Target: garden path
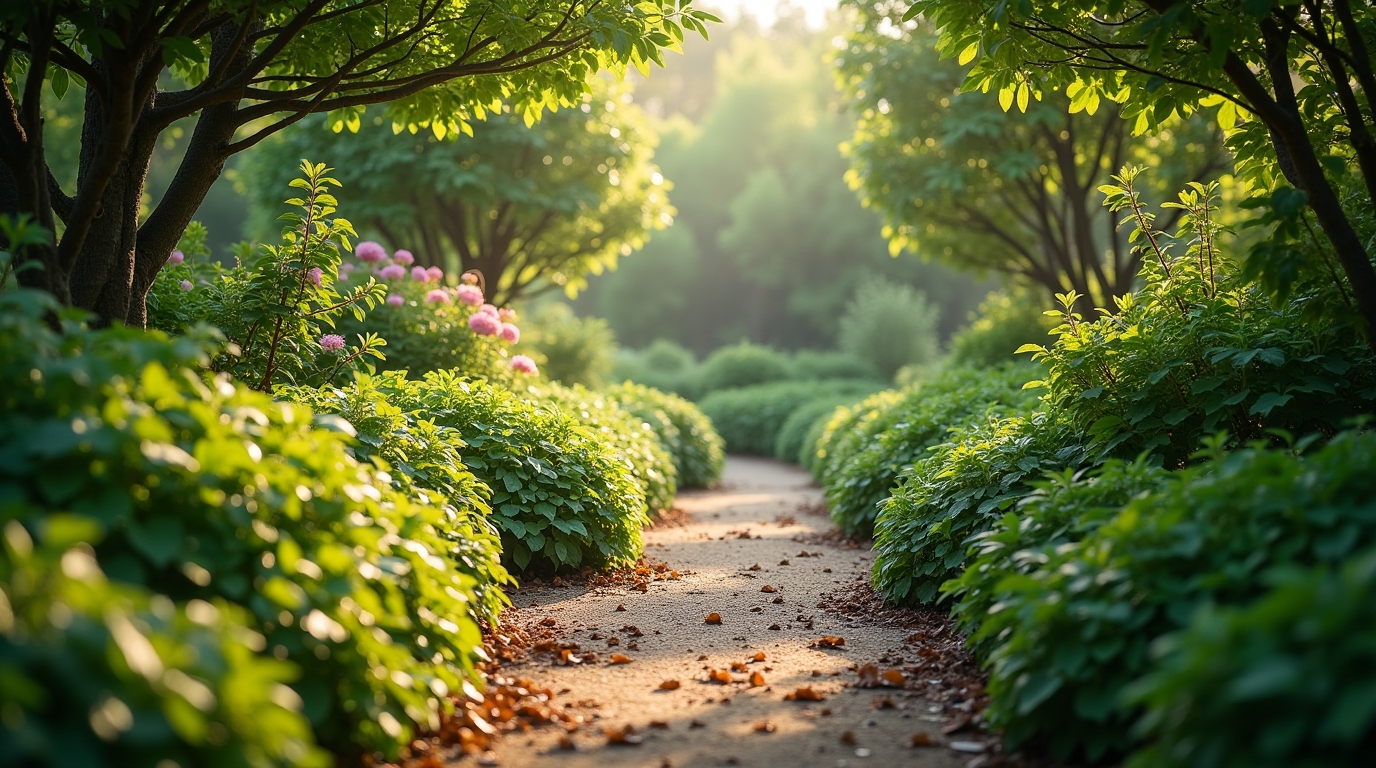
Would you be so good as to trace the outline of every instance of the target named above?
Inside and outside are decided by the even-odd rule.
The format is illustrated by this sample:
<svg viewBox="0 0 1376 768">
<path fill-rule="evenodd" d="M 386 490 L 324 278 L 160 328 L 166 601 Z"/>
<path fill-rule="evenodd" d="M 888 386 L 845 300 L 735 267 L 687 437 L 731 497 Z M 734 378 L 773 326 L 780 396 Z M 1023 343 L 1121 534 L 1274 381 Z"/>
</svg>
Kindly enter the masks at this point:
<svg viewBox="0 0 1376 768">
<path fill-rule="evenodd" d="M 552 630 L 555 638 L 597 652 L 597 662 L 558 667 L 547 652 L 503 669 L 505 674 L 531 679 L 558 692 L 554 701 L 589 720 L 562 745 L 559 727 L 506 736 L 484 762 L 501 766 L 607 767 L 612 766 L 916 766 L 938 768 L 965 766 L 973 757 L 944 747 L 912 748 L 914 734 L 926 733 L 934 743 L 945 743 L 939 707 L 911 691 L 856 687 L 855 665 L 913 656 L 909 629 L 841 616 L 818 607 L 830 593 L 850 588 L 867 574 L 873 557 L 867 549 L 847 549 L 825 535 L 832 527 L 821 509 L 821 492 L 799 468 L 765 459 L 731 457 L 719 489 L 681 494 L 676 504 L 691 517 L 686 525 L 646 532 L 646 558 L 682 572 L 681 579 L 650 579 L 646 593 L 626 588 L 529 587 L 512 595 L 516 608 L 509 622 Z M 766 678 L 764 685 L 708 683 L 709 668 L 730 671 L 730 662 L 743 662 L 759 651 L 767 658 L 731 675 L 740 682 L 757 670 Z M 630 725 L 642 744 L 610 745 L 603 729 L 621 731 Z M 825 696 L 825 701 L 784 701 L 784 695 L 806 685 Z M 842 648 L 818 648 L 815 641 L 828 635 L 845 637 Z M 609 664 L 613 651 L 631 657 L 631 663 Z M 680 681 L 678 690 L 660 690 L 665 680 Z M 706 615 L 719 612 L 721 624 L 707 624 Z M 875 708 L 886 698 L 893 708 Z"/>
</svg>

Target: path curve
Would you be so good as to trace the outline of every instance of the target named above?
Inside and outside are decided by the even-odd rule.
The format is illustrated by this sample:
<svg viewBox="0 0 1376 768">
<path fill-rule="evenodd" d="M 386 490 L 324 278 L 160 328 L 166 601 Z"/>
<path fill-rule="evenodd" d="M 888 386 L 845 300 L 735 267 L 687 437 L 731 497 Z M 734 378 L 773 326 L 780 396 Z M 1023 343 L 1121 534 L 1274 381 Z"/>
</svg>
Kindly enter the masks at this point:
<svg viewBox="0 0 1376 768">
<path fill-rule="evenodd" d="M 965 765 L 971 758 L 945 748 L 911 748 L 914 733 L 924 732 L 942 742 L 940 708 L 910 691 L 854 688 L 856 665 L 903 654 L 907 629 L 851 623 L 818 607 L 824 595 L 851 583 L 870 569 L 872 553 L 814 541 L 831 527 L 820 510 L 821 493 L 800 468 L 767 459 L 730 457 L 720 489 L 682 494 L 676 504 L 692 517 L 687 526 L 648 531 L 645 555 L 685 574 L 678 580 L 651 580 L 645 593 L 627 589 L 527 588 L 513 593 L 514 621 L 529 627 L 552 621 L 558 638 L 597 652 L 599 662 L 556 667 L 547 653 L 503 669 L 504 674 L 529 678 L 558 692 L 555 703 L 583 716 L 587 723 L 567 737 L 577 749 L 560 748 L 561 729 L 549 728 L 505 737 L 485 762 L 509 767 L 714 766 L 914 766 L 944 768 Z M 709 683 L 707 667 L 725 670 L 761 651 L 767 659 L 731 676 L 738 681 L 760 671 L 767 685 Z M 644 742 L 633 746 L 610 746 L 602 729 L 622 730 L 629 724 Z M 800 686 L 811 686 L 827 698 L 820 702 L 786 702 L 782 697 Z M 845 637 L 843 649 L 819 649 L 814 642 L 825 635 Z M 615 665 L 607 661 L 613 651 L 631 657 L 632 663 Z M 722 616 L 720 625 L 708 625 L 703 618 L 714 611 Z M 664 680 L 680 680 L 678 690 L 659 690 Z M 888 698 L 895 707 L 876 709 L 874 704 Z"/>
</svg>

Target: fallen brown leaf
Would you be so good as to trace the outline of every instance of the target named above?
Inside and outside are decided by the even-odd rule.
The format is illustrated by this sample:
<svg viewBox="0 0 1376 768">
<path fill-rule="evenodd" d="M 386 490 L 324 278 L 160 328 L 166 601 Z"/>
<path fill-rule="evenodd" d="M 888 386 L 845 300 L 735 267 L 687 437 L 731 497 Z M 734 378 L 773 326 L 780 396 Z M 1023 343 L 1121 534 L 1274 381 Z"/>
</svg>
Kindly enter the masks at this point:
<svg viewBox="0 0 1376 768">
<path fill-rule="evenodd" d="M 783 700 L 790 701 L 824 701 L 826 697 L 810 686 L 800 686 L 792 692 L 785 695 Z"/>
<path fill-rule="evenodd" d="M 781 629 L 781 626 L 776 623 L 771 625 L 767 628 L 770 630 L 774 630 L 776 631 Z"/>
<path fill-rule="evenodd" d="M 606 737 L 608 745 L 640 745 L 643 741 L 643 737 L 635 733 L 633 726 L 629 724 L 620 729 L 608 727 L 602 729 L 603 733 Z"/>
<path fill-rule="evenodd" d="M 731 662 L 730 665 L 731 671 L 736 672 L 741 672 L 743 673 L 747 671 L 747 666 L 746 662 Z"/>
<path fill-rule="evenodd" d="M 773 733 L 777 730 L 777 726 L 771 722 L 767 721 L 760 721 L 753 725 L 754 732 Z"/>
<path fill-rule="evenodd" d="M 608 646 L 616 646 L 620 645 L 620 640 L 617 636 L 613 636 L 608 638 L 606 642 Z"/>
<path fill-rule="evenodd" d="M 614 610 L 617 612 L 622 612 L 626 611 L 626 608 L 624 604 L 619 604 Z"/>
<path fill-rule="evenodd" d="M 784 598 L 781 596 L 777 596 L 771 601 L 775 604 L 781 604 L 784 602 Z"/>
<path fill-rule="evenodd" d="M 733 681 L 729 672 L 713 668 L 709 669 L 708 676 L 709 682 L 716 682 L 724 684 L 729 684 Z"/>
<path fill-rule="evenodd" d="M 902 687 L 905 685 L 907 678 L 903 672 L 897 669 L 889 669 L 882 673 L 881 677 L 884 682 L 894 687 Z"/>
<path fill-rule="evenodd" d="M 561 735 L 558 740 L 558 745 L 560 749 L 567 750 L 575 750 L 575 743 L 566 735 Z"/>
<path fill-rule="evenodd" d="M 928 747 L 934 746 L 938 745 L 931 735 L 925 732 L 920 732 L 913 735 L 911 742 L 911 746 L 916 747 Z"/>
<path fill-rule="evenodd" d="M 764 593 L 773 593 L 777 592 L 776 588 L 767 584 L 762 587 L 760 591 Z"/>
<path fill-rule="evenodd" d="M 610 659 L 610 663 L 615 664 L 627 664 L 632 662 L 631 658 L 623 654 L 617 653 L 613 653 Z"/>
<path fill-rule="evenodd" d="M 751 656 L 751 661 L 758 662 L 762 662 L 766 660 L 766 654 L 763 652 L 757 652 Z"/>
<path fill-rule="evenodd" d="M 825 636 L 815 641 L 814 646 L 823 648 L 832 647 L 843 647 L 846 641 L 844 637 L 834 636 Z"/>
<path fill-rule="evenodd" d="M 749 680 L 752 687 L 757 687 L 764 686 L 766 683 L 765 679 L 762 673 L 758 671 L 754 671 L 750 676 Z"/>
<path fill-rule="evenodd" d="M 663 690 L 677 690 L 682 686 L 679 680 L 666 680 L 660 683 L 659 688 Z"/>
<path fill-rule="evenodd" d="M 705 623 L 710 624 L 721 624 L 722 622 L 720 614 L 716 612 L 711 612 L 705 616 Z"/>
<path fill-rule="evenodd" d="M 762 569 L 758 562 L 753 565 L 746 570 L 753 571 L 758 571 Z"/>
<path fill-rule="evenodd" d="M 544 618 L 540 623 L 541 626 L 550 627 L 556 626 L 557 621 L 553 618 Z"/>
<path fill-rule="evenodd" d="M 649 722 L 648 727 L 655 729 L 659 729 L 668 730 L 670 727 L 669 723 L 665 721 L 655 720 Z"/>
<path fill-rule="evenodd" d="M 853 745 L 857 743 L 857 740 L 853 732 L 847 730 L 842 733 L 840 737 L 841 742 L 849 745 Z"/>
</svg>

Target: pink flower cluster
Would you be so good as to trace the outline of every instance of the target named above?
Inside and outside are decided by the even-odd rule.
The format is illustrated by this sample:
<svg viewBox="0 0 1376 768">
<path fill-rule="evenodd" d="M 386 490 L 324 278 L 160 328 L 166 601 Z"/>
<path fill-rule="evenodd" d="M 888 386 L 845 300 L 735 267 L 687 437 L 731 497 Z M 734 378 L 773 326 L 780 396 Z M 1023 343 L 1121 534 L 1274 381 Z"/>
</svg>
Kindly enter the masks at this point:
<svg viewBox="0 0 1376 768">
<path fill-rule="evenodd" d="M 319 340 L 319 345 L 323 351 L 332 353 L 342 350 L 345 345 L 345 341 L 343 337 L 337 334 L 325 334 Z"/>
<path fill-rule="evenodd" d="M 166 263 L 169 266 L 176 266 L 182 264 L 185 259 L 184 253 L 180 250 L 173 250 L 170 255 Z"/>
<path fill-rule="evenodd" d="M 494 308 L 489 313 L 488 309 L 492 305 L 484 305 L 481 309 L 470 317 L 468 322 L 470 329 L 482 336 L 497 336 L 501 331 L 502 324 Z"/>
<path fill-rule="evenodd" d="M 356 257 L 360 260 L 368 263 L 376 263 L 384 260 L 388 257 L 385 250 L 379 243 L 372 241 L 363 241 L 356 246 L 355 253 Z"/>
<path fill-rule="evenodd" d="M 395 263 L 384 267 L 380 270 L 379 274 L 384 280 L 393 281 L 402 280 L 406 275 L 406 268 L 400 264 Z"/>
<path fill-rule="evenodd" d="M 538 375 L 538 369 L 533 359 L 525 355 L 516 355 L 511 358 L 510 363 L 511 368 L 518 372 L 531 375 Z"/>
</svg>

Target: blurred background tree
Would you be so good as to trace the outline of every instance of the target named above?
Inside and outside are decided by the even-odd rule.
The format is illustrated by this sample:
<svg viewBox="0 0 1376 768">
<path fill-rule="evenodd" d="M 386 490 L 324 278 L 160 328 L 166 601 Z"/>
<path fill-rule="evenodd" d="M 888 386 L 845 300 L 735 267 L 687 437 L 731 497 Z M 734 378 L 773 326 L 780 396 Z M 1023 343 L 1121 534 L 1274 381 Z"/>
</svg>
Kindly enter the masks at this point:
<svg viewBox="0 0 1376 768">
<path fill-rule="evenodd" d="M 281 190 L 290 179 L 290 168 L 303 157 L 327 158 L 343 187 L 340 194 L 361 234 L 413 252 L 420 264 L 441 266 L 451 271 L 481 270 L 486 280 L 489 301 L 501 306 L 560 287 L 574 294 L 590 273 L 600 273 L 642 245 L 648 232 L 673 222 L 665 181 L 652 160 L 657 140 L 626 86 L 598 78 L 578 106 L 556 110 L 533 125 L 506 107 L 471 125 L 472 135 L 440 138 L 429 132 L 399 132 L 379 115 L 355 134 L 331 129 L 326 117 L 307 119 L 269 140 L 246 161 L 240 173 L 251 202 L 250 231 L 263 238 L 275 232 Z"/>
</svg>

